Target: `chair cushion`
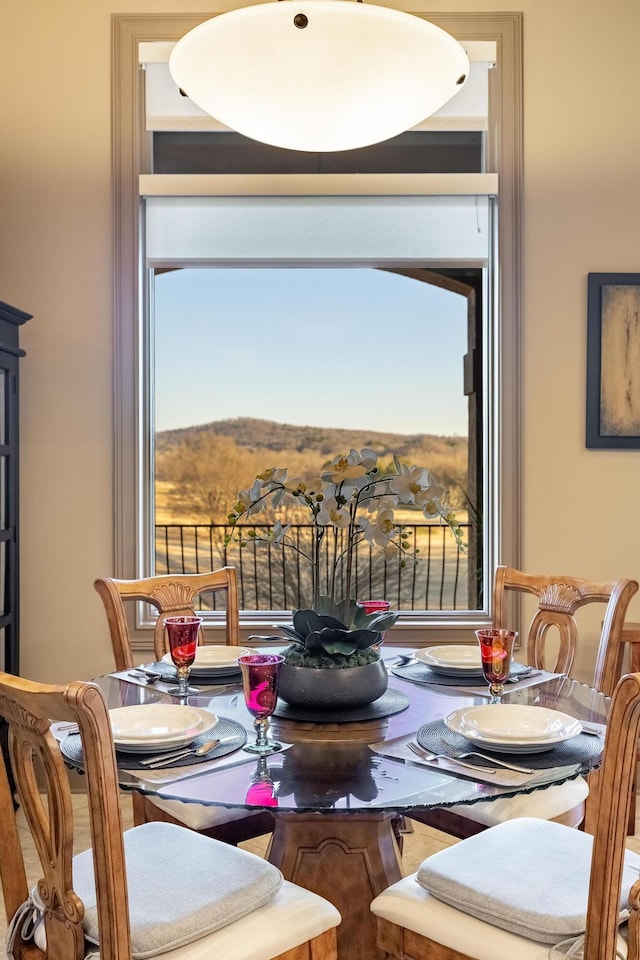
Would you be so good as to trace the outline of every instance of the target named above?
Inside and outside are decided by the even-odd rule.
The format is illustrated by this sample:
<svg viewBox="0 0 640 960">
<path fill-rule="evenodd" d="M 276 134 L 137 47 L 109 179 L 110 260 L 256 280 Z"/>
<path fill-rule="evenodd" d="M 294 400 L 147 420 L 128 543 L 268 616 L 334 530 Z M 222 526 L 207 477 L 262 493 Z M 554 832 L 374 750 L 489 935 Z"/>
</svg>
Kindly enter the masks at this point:
<svg viewBox="0 0 640 960">
<path fill-rule="evenodd" d="M 389 887 L 373 901 L 371 908 L 374 914 L 392 923 L 426 937 L 440 945 L 475 960 L 573 960 L 580 960 L 580 945 L 572 939 L 553 946 L 522 937 L 466 914 L 438 900 L 417 884 L 416 874 L 412 874 Z M 623 937 L 618 935 L 616 958 L 623 960 L 627 957 L 627 947 Z"/>
<path fill-rule="evenodd" d="M 576 808 L 586 800 L 590 789 L 587 782 L 582 776 L 573 780 L 558 784 L 526 794 L 519 794 L 471 804 L 459 804 L 448 808 L 449 811 L 469 820 L 489 826 L 493 826 L 506 821 L 520 817 L 526 817 L 552 820 Z"/>
<path fill-rule="evenodd" d="M 237 920 L 267 903 L 277 891 L 283 879 L 279 870 L 257 856 L 183 828 L 163 823 L 148 823 L 124 832 L 128 884 L 132 950 L 132 957 L 140 960 L 160 954 L 201 938 Z M 85 904 L 84 928 L 86 939 L 99 944 L 92 850 L 88 850 L 74 857 L 74 888 Z"/>
<path fill-rule="evenodd" d="M 310 891 L 284 880 L 275 895 L 263 906 L 206 936 L 164 953 L 162 960 L 270 960 L 319 935 L 340 923 L 340 914 L 332 904 Z M 40 949 L 47 950 L 43 923 L 34 939 Z M 99 957 L 92 945 L 84 960 Z"/>
<path fill-rule="evenodd" d="M 461 911 L 521 936 L 546 943 L 557 943 L 585 932 L 593 838 L 589 835 L 553 822 L 526 818 L 520 818 L 494 827 L 431 856 L 419 866 L 417 882 L 434 896 Z M 640 874 L 640 857 L 628 852 L 623 876 L 620 909 L 624 912 L 630 888 Z"/>
<path fill-rule="evenodd" d="M 229 809 L 196 803 L 188 803 L 178 800 L 167 800 L 153 796 L 147 796 L 147 800 L 159 809 L 167 813 L 184 825 L 195 831 L 202 831 L 223 824 L 247 818 L 250 813 L 246 808 L 238 809 Z"/>
</svg>

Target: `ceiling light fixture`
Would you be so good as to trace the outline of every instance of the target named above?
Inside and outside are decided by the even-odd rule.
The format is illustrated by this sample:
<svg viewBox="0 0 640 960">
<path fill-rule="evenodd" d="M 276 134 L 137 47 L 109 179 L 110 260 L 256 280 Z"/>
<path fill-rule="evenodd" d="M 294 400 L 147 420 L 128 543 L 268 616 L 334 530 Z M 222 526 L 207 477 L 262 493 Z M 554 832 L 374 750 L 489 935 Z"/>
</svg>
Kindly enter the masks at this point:
<svg viewBox="0 0 640 960">
<path fill-rule="evenodd" d="M 469 62 L 463 47 L 448 33 L 428 21 L 400 11 L 350 0 L 278 0 L 237 9 L 202 23 L 178 41 L 170 57 L 169 68 L 175 82 L 197 106 L 232 129 L 261 142 L 295 150 L 322 152 L 351 149 L 386 140 L 412 127 L 438 110 L 461 89 L 469 73 Z"/>
</svg>

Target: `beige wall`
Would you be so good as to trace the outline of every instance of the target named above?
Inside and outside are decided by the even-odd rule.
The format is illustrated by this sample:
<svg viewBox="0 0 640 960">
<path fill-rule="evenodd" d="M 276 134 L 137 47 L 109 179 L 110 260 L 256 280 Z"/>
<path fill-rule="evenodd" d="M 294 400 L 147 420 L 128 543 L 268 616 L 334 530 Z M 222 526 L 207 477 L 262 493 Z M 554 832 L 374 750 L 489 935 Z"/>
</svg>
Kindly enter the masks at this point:
<svg viewBox="0 0 640 960">
<path fill-rule="evenodd" d="M 213 3 L 149 0 L 32 0 L 12 3 L 2 16 L 0 190 L 2 194 L 0 298 L 35 315 L 21 335 L 27 354 L 21 370 L 22 673 L 35 679 L 65 680 L 106 671 L 111 662 L 102 610 L 92 588 L 93 577 L 112 572 L 112 259 L 110 153 L 110 13 L 214 11 Z M 640 126 L 638 119 L 640 4 L 635 0 L 522 0 L 518 5 L 490 1 L 429 3 L 416 0 L 409 8 L 415 12 L 524 10 L 525 173 L 523 223 L 523 567 L 532 571 L 570 572 L 595 578 L 640 577 L 639 520 L 640 452 L 586 451 L 584 444 L 586 274 L 591 271 L 640 271 Z M 640 601 L 634 601 L 630 618 L 640 621 Z"/>
</svg>

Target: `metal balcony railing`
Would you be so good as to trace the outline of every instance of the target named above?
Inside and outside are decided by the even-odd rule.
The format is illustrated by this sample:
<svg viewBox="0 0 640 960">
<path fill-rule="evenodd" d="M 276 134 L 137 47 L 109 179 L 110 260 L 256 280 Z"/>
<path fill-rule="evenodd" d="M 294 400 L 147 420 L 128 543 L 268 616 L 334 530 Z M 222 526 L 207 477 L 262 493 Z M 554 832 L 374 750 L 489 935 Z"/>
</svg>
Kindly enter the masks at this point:
<svg viewBox="0 0 640 960">
<path fill-rule="evenodd" d="M 250 542 L 241 549 L 235 542 L 225 546 L 225 537 L 232 529 L 226 524 L 157 524 L 155 528 L 155 575 L 204 572 L 225 565 L 235 566 L 238 572 L 241 609 L 250 611 L 285 610 L 311 606 L 311 565 L 297 550 L 287 546 Z M 417 564 L 408 558 L 405 567 L 394 561 L 386 561 L 379 551 L 373 551 L 367 543 L 359 544 L 354 565 L 354 596 L 361 598 L 384 598 L 390 601 L 393 608 L 405 610 L 451 610 L 476 608 L 477 602 L 470 592 L 476 584 L 475 572 L 470 571 L 471 559 L 460 550 L 447 525 L 428 524 L 402 524 L 403 532 L 410 532 L 420 560 Z M 291 527 L 289 535 L 298 549 L 309 553 L 312 524 L 298 524 Z M 321 574 L 321 592 L 328 592 L 329 564 L 327 560 Z M 265 534 L 271 529 L 269 525 L 249 524 L 245 527 Z M 471 525 L 462 524 L 463 535 L 466 540 Z M 342 548 L 340 537 L 344 531 L 338 531 L 337 554 Z M 338 581 L 336 593 L 340 594 L 342 583 Z M 236 532 L 244 529 L 238 524 Z"/>
</svg>

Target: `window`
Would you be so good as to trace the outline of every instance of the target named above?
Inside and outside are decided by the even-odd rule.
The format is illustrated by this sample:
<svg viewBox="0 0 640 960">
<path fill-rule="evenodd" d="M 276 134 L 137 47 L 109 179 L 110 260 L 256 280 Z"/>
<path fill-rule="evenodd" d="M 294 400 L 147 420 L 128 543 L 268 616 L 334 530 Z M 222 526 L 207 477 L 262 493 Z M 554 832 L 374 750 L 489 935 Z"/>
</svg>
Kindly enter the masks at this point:
<svg viewBox="0 0 640 960">
<path fill-rule="evenodd" d="M 318 281 L 328 290 L 364 282 L 365 298 L 375 305 L 378 290 L 406 280 L 403 289 L 457 300 L 456 335 L 451 337 L 446 357 L 464 354 L 464 382 L 460 372 L 456 402 L 467 407 L 468 453 L 465 478 L 469 490 L 480 493 L 476 517 L 482 517 L 482 537 L 475 525 L 473 563 L 466 561 L 463 576 L 465 603 L 440 603 L 447 611 L 433 610 L 427 593 L 423 605 L 403 602 L 403 640 L 411 640 L 410 631 L 431 624 L 454 632 L 489 618 L 485 572 L 506 556 L 513 558 L 517 540 L 516 511 L 517 489 L 502 482 L 517 475 L 517 398 L 512 398 L 517 337 L 517 287 L 510 254 L 497 272 L 496 222 L 503 249 L 515 250 L 519 129 L 515 82 L 507 91 L 504 78 L 518 76 L 519 17 L 505 14 L 490 25 L 491 39 L 501 38 L 501 70 L 487 82 L 490 103 L 501 97 L 507 122 L 497 139 L 458 129 L 462 121 L 435 118 L 431 130 L 411 132 L 372 152 L 368 168 L 379 183 L 362 193 L 350 192 L 349 157 L 342 157 L 337 172 L 311 175 L 315 185 L 298 187 L 305 172 L 287 174 L 284 189 L 281 173 L 260 175 L 261 188 L 237 175 L 219 171 L 274 162 L 273 155 L 257 161 L 234 134 L 171 132 L 148 95 L 154 84 L 147 82 L 147 110 L 154 133 L 150 145 L 133 122 L 143 100 L 139 75 L 135 80 L 130 56 L 138 38 L 174 38 L 194 24 L 135 17 L 117 17 L 116 85 L 119 155 L 124 159 L 116 174 L 120 224 L 133 227 L 131 237 L 124 228 L 118 237 L 119 291 L 136 290 L 136 237 L 141 236 L 143 267 L 139 314 L 119 295 L 116 390 L 118 407 L 117 544 L 118 576 L 150 574 L 159 554 L 155 528 L 162 525 L 151 482 L 155 467 L 166 470 L 166 434 L 180 425 L 163 419 L 173 378 L 162 375 L 162 359 L 170 345 L 193 343 L 198 331 L 182 329 L 180 337 L 172 337 L 170 299 L 186 283 L 191 298 L 208 286 L 215 302 L 222 303 L 229 284 L 237 297 L 250 270 L 252 286 L 267 303 L 269 286 L 276 283 L 273 303 L 299 281 Z M 424 169 L 426 154 L 447 173 L 379 173 L 398 166 Z M 499 207 L 491 200 L 497 180 L 477 171 L 479 164 L 502 175 Z M 247 602 L 252 628 L 272 619 L 260 616 L 261 601 Z M 413 343 L 428 335 L 427 323 L 412 327 Z M 137 174 L 144 199 L 140 221 L 135 199 Z M 162 56 L 146 71 L 162 71 Z M 134 498 L 129 484 L 134 478 L 141 497 Z M 346 340 L 352 350 L 357 339 L 356 329 Z M 296 156 L 278 150 L 288 161 L 296 167 Z M 222 366 L 219 357 L 212 365 L 212 378 Z M 479 36 L 486 40 L 487 22 L 481 22 Z M 417 433 L 433 432 L 427 419 Z M 483 128 L 477 115 L 466 126 Z M 232 403 L 242 410 L 242 395 L 236 394 Z M 151 443 L 155 421 L 159 444 Z M 206 415 L 200 423 L 226 418 Z M 331 185 L 316 190 L 323 176 Z M 179 170 L 168 175 L 149 171 Z"/>
<path fill-rule="evenodd" d="M 155 573 L 198 572 L 228 563 L 238 568 L 242 608 L 251 612 L 309 606 L 310 569 L 295 549 L 226 545 L 227 516 L 239 489 L 248 489 L 254 477 L 270 466 L 286 466 L 290 476 L 314 477 L 329 459 L 352 448 L 374 447 L 385 465 L 395 453 L 407 462 L 428 466 L 449 491 L 448 499 L 473 537 L 477 534 L 473 516 L 468 526 L 468 500 L 478 499 L 469 487 L 483 471 L 469 468 L 468 407 L 462 365 L 468 350 L 468 309 L 466 296 L 431 283 L 428 271 L 403 272 L 369 268 L 320 269 L 283 267 L 163 271 L 155 277 L 153 303 L 154 383 L 153 436 L 155 440 Z M 470 558 L 461 554 L 448 527 L 425 520 L 418 508 L 396 511 L 421 559 L 402 568 L 362 543 L 356 568 L 358 596 L 383 595 L 396 609 L 457 610 L 477 607 L 475 578 L 469 581 Z M 309 535 L 309 512 L 293 509 L 288 512 L 293 542 L 304 551 Z M 267 534 L 270 525 L 258 517 L 247 520 L 246 527 Z"/>
</svg>

